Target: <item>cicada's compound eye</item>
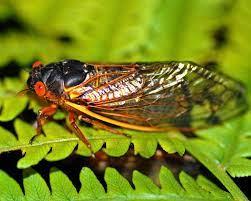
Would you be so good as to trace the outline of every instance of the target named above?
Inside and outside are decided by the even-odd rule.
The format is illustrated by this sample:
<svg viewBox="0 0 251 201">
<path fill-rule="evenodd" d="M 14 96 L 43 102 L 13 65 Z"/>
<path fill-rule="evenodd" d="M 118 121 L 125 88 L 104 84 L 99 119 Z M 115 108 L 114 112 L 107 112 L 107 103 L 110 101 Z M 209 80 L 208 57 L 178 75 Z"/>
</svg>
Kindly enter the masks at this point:
<svg viewBox="0 0 251 201">
<path fill-rule="evenodd" d="M 35 91 L 38 96 L 44 96 L 46 93 L 46 87 L 44 83 L 40 81 L 39 81 L 35 83 L 34 88 Z"/>
</svg>

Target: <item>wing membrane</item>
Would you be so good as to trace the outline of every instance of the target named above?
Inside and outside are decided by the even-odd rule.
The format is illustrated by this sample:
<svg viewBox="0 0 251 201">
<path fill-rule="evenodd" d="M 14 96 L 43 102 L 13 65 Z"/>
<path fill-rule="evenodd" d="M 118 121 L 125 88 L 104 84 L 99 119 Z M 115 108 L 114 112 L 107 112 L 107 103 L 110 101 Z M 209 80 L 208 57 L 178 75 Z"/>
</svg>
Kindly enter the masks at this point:
<svg viewBox="0 0 251 201">
<path fill-rule="evenodd" d="M 176 127 L 191 127 L 198 128 L 203 127 L 223 121 L 239 114 L 245 110 L 247 106 L 245 98 L 245 91 L 242 85 L 236 81 L 222 74 L 210 71 L 192 63 L 186 62 L 168 62 L 164 63 L 155 63 L 137 64 L 132 67 L 128 66 L 124 71 L 127 71 L 129 76 L 134 75 L 133 79 L 140 78 L 144 83 L 141 88 L 134 92 L 118 98 L 100 100 L 89 102 L 89 109 L 94 112 L 112 119 L 131 124 L 150 127 L 168 127 L 170 124 Z M 118 76 L 106 78 L 106 82 L 100 82 L 97 88 L 101 88 L 105 85 L 114 84 L 113 80 L 120 81 Z M 109 71 L 116 72 L 116 67 L 112 67 Z M 124 72 L 123 75 L 127 74 Z"/>
</svg>

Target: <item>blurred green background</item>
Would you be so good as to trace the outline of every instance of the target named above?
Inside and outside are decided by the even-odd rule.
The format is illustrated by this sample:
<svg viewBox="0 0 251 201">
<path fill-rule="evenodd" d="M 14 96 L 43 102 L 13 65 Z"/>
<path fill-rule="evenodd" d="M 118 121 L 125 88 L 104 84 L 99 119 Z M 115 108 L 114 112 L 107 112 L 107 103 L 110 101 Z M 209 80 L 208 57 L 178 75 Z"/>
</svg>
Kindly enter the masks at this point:
<svg viewBox="0 0 251 201">
<path fill-rule="evenodd" d="M 117 0 L 74 0 L 70 1 L 64 0 L 59 1 L 53 0 L 0 0 L 0 66 L 3 67 L 13 62 L 28 69 L 33 61 L 39 59 L 46 63 L 66 58 L 72 58 L 87 61 L 95 62 L 99 61 L 108 62 L 160 61 L 167 60 L 189 60 L 203 64 L 216 64 L 225 72 L 249 84 L 250 76 L 249 77 L 251 48 L 250 49 L 251 29 L 250 21 L 251 17 L 251 1 L 245 0 L 128 0 L 121 1 Z"/>
</svg>

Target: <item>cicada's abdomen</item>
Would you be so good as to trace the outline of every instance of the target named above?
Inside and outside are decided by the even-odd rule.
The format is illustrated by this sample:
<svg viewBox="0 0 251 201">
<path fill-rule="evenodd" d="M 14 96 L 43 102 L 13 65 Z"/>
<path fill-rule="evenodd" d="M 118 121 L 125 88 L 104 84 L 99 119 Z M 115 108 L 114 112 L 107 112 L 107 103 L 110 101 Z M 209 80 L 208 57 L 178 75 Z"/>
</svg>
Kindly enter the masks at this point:
<svg viewBox="0 0 251 201">
<path fill-rule="evenodd" d="M 117 100 L 125 98 L 136 93 L 140 90 L 141 90 L 144 85 L 144 81 L 142 75 L 138 74 L 139 73 L 135 73 L 127 77 L 121 78 L 117 80 L 114 82 L 108 80 L 102 83 L 100 83 L 99 87 L 91 86 L 87 87 L 86 89 L 87 89 L 81 96 L 82 99 L 93 103 L 97 102 L 104 101 L 112 102 L 113 100 Z M 119 105 L 123 104 L 123 101 L 117 101 L 115 104 L 116 104 Z M 115 105 L 113 104 L 115 103 L 111 103 L 108 105 Z"/>
</svg>

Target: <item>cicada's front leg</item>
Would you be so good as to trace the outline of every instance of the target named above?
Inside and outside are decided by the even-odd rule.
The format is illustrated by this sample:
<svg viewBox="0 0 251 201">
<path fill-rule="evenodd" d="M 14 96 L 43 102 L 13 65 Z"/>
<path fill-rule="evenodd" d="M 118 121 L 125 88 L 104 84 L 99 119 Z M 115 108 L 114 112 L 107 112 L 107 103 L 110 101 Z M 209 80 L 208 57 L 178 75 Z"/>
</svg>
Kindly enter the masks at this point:
<svg viewBox="0 0 251 201">
<path fill-rule="evenodd" d="M 35 139 L 40 135 L 42 134 L 42 127 L 44 124 L 47 118 L 54 115 L 55 114 L 57 110 L 57 105 L 55 104 L 53 104 L 47 107 L 45 107 L 40 110 L 39 111 L 37 118 L 37 122 L 36 135 L 33 136 L 30 141 L 30 144 L 32 144 Z"/>
<path fill-rule="evenodd" d="M 74 132 L 81 141 L 89 148 L 93 155 L 94 153 L 91 146 L 90 142 L 88 140 L 79 128 L 77 124 L 76 123 L 76 118 L 74 113 L 73 112 L 69 112 L 69 121 L 72 127 Z"/>
<path fill-rule="evenodd" d="M 97 128 L 105 130 L 117 135 L 120 135 L 126 137 L 130 139 L 132 137 L 122 132 L 121 131 L 111 127 L 107 125 L 102 123 L 99 121 L 88 118 L 81 115 L 80 117 L 79 115 L 79 119 L 93 125 L 94 126 L 98 127 Z"/>
<path fill-rule="evenodd" d="M 79 128 L 77 124 L 76 123 L 76 117 L 74 113 L 72 112 L 70 112 L 69 115 L 69 121 L 74 131 L 74 132 L 81 141 L 91 150 L 92 154 L 92 156 L 94 156 L 94 152 L 93 151 L 90 143 L 83 133 Z M 83 117 L 81 114 L 79 117 L 79 120 L 81 120 L 91 124 L 99 128 L 109 131 L 114 134 L 121 135 L 129 138 L 131 137 L 125 134 L 120 131 L 110 127 L 98 121 L 90 119 L 91 118 Z"/>
</svg>

